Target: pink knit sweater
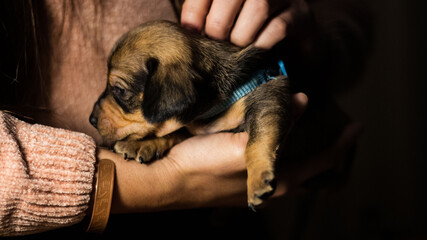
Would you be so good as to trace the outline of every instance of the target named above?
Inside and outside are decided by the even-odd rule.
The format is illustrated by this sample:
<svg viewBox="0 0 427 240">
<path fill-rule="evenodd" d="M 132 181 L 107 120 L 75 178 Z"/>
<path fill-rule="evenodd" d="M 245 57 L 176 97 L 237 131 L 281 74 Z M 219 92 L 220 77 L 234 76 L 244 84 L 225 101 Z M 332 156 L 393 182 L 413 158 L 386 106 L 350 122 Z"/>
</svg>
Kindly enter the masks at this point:
<svg viewBox="0 0 427 240">
<path fill-rule="evenodd" d="M 88 207 L 92 187 L 95 159 L 95 143 L 90 137 L 83 134 L 36 124 L 32 125 L 21 121 L 5 113 L 0 110 L 0 236 L 22 235 L 44 231 L 74 224 L 82 220 Z"/>
</svg>

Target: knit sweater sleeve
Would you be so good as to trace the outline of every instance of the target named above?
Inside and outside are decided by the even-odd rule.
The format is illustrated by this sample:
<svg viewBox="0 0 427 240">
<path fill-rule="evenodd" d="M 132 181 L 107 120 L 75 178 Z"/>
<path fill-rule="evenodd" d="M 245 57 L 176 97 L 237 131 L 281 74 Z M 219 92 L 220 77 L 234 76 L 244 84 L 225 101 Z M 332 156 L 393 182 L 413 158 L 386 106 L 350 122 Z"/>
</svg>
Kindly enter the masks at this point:
<svg viewBox="0 0 427 240">
<path fill-rule="evenodd" d="M 66 130 L 53 128 L 36 124 L 28 124 L 0 111 L 0 236 L 6 236 L 23 235 L 45 231 L 75 224 L 83 219 L 89 203 L 93 180 L 95 159 L 95 144 L 92 138 L 86 135 Z"/>
</svg>

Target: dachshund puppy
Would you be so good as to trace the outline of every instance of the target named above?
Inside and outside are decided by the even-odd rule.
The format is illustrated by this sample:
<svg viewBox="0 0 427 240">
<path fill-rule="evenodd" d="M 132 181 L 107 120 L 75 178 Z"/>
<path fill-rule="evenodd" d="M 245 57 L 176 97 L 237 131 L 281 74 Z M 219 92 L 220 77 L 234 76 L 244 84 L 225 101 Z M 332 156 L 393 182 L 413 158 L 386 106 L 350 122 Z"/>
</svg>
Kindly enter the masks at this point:
<svg viewBox="0 0 427 240">
<path fill-rule="evenodd" d="M 114 150 L 123 155 L 125 159 L 134 159 L 142 163 L 161 158 L 171 147 L 192 135 L 213 133 L 224 131 L 246 131 L 249 135 L 246 151 L 247 170 L 248 204 L 253 209 L 274 192 L 275 184 L 274 167 L 278 145 L 290 128 L 290 96 L 287 78 L 279 75 L 277 61 L 268 58 L 265 52 L 253 47 L 239 48 L 229 43 L 212 40 L 185 30 L 174 23 L 163 21 L 155 21 L 140 25 L 123 36 L 112 50 L 108 60 L 108 82 L 105 90 L 96 102 L 90 118 L 91 123 L 107 141 L 116 141 Z"/>
</svg>

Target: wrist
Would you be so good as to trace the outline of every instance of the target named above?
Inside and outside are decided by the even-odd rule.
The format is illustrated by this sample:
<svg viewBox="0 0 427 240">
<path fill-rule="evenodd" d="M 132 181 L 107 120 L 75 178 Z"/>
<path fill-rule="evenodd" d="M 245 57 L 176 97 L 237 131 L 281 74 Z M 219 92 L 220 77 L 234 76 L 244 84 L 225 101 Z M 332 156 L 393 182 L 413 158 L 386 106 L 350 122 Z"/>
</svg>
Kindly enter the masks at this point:
<svg viewBox="0 0 427 240">
<path fill-rule="evenodd" d="M 107 225 L 110 213 L 112 198 L 114 184 L 115 172 L 115 166 L 113 161 L 106 159 L 99 159 L 96 165 L 96 171 L 94 181 L 94 189 L 92 195 L 89 214 L 91 213 L 90 217 L 90 221 L 88 225 L 87 232 L 96 233 L 103 233 Z"/>
<path fill-rule="evenodd" d="M 155 188 L 156 189 L 152 189 L 154 198 L 153 201 L 157 200 L 156 204 L 153 208 L 161 211 L 166 210 L 173 210 L 185 208 L 183 199 L 187 194 L 185 182 L 186 176 L 185 174 L 172 159 L 166 157 L 166 158 L 157 161 L 152 164 L 153 169 L 152 169 L 154 177 L 153 180 Z"/>
<path fill-rule="evenodd" d="M 116 173 L 111 209 L 111 213 L 125 213 L 148 212 L 177 209 L 179 200 L 183 177 L 179 172 L 167 158 L 155 161 L 149 164 L 140 164 L 135 161 L 124 161 L 123 157 L 105 149 L 98 149 L 98 159 L 110 159 L 115 163 Z"/>
</svg>

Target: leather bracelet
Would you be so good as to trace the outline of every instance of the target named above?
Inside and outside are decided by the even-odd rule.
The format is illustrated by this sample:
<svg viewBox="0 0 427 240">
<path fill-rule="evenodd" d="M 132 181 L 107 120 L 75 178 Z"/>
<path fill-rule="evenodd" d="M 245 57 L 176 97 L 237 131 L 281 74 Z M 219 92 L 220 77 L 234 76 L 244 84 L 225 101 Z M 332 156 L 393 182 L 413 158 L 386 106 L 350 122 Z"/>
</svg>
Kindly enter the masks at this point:
<svg viewBox="0 0 427 240">
<path fill-rule="evenodd" d="M 96 173 L 95 193 L 93 198 L 93 202 L 92 213 L 89 225 L 86 231 L 92 233 L 96 233 L 100 234 L 103 233 L 107 225 L 110 213 L 113 192 L 115 173 L 115 165 L 113 161 L 106 159 L 100 159 L 97 164 Z"/>
</svg>

